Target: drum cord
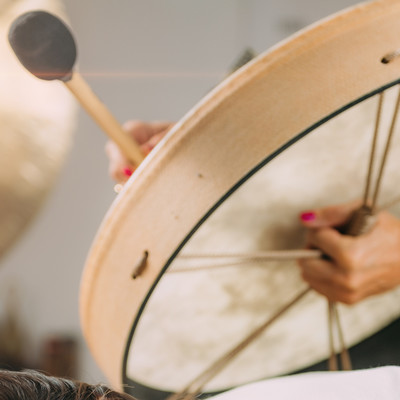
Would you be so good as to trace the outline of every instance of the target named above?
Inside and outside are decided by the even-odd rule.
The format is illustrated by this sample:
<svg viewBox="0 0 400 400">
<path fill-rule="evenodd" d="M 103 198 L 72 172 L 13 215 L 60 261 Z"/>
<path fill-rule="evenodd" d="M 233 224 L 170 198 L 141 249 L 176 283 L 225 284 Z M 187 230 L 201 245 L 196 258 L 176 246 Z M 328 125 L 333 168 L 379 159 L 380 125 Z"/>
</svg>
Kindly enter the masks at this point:
<svg viewBox="0 0 400 400">
<path fill-rule="evenodd" d="M 372 203 L 371 205 L 372 213 L 375 213 L 376 204 L 381 185 L 384 170 L 392 141 L 393 134 L 394 132 L 399 110 L 400 104 L 400 90 L 399 90 L 391 122 L 390 128 L 388 134 L 384 151 L 381 162 L 377 179 L 374 192 L 372 198 Z M 374 156 L 379 128 L 381 118 L 383 99 L 384 101 L 384 93 L 381 93 L 379 97 L 379 101 L 378 105 L 374 136 L 371 152 L 371 156 L 369 168 L 372 171 L 374 160 Z M 369 193 L 369 189 L 371 177 L 371 173 L 369 171 L 367 178 L 367 183 L 364 195 L 364 205 L 366 205 Z"/>
<path fill-rule="evenodd" d="M 339 370 L 337 359 L 337 353 L 335 349 L 334 340 L 334 327 L 336 326 L 337 330 L 338 338 L 340 346 L 340 354 L 341 370 L 352 370 L 352 366 L 351 361 L 348 350 L 345 344 L 343 332 L 339 316 L 338 308 L 336 303 L 328 300 L 328 324 L 329 338 L 330 354 L 328 362 L 328 367 L 330 371 L 335 371 Z"/>
<path fill-rule="evenodd" d="M 320 258 L 322 255 L 322 251 L 315 249 L 290 249 L 286 250 L 258 251 L 246 253 L 232 253 L 198 254 L 183 254 L 178 256 L 178 260 L 206 260 L 210 259 L 213 260 L 217 259 L 224 260 L 231 260 L 233 261 L 221 262 L 204 265 L 197 265 L 189 267 L 173 267 L 168 270 L 168 273 L 192 272 L 207 269 L 213 269 L 223 267 L 239 266 L 242 264 L 255 263 L 258 265 L 262 263 L 273 261 L 292 261 L 303 258 Z"/>
<path fill-rule="evenodd" d="M 372 174 L 374 167 L 375 157 L 378 139 L 378 135 L 381 122 L 382 112 L 384 100 L 384 92 L 379 94 L 374 130 L 367 175 L 362 206 L 354 212 L 349 222 L 343 229 L 343 233 L 353 236 L 358 236 L 369 231 L 375 223 L 377 212 L 383 209 L 381 208 L 377 209 L 377 200 L 381 185 L 384 170 L 387 160 L 400 106 L 400 89 L 398 93 L 395 107 L 393 113 L 390 126 L 373 193 L 371 203 L 369 203 Z M 340 348 L 340 356 L 341 366 L 343 370 L 352 370 L 350 357 L 344 341 L 343 331 L 341 326 L 337 304 L 328 300 L 328 317 L 330 356 L 328 363 L 330 371 L 338 370 L 338 365 L 334 342 L 334 327 L 336 325 Z M 388 208 L 395 203 L 391 202 L 386 205 L 382 208 Z"/>
<path fill-rule="evenodd" d="M 400 90 L 399 90 L 396 103 L 391 122 L 372 197 L 371 203 L 369 203 L 369 197 L 379 129 L 380 125 L 384 98 L 384 94 L 380 92 L 378 104 L 374 131 L 363 202 L 362 206 L 354 212 L 348 224 L 344 227 L 343 232 L 348 235 L 357 236 L 366 233 L 372 226 L 375 221 L 375 217 L 377 210 L 376 204 L 389 151 L 400 106 Z M 312 291 L 311 287 L 307 287 L 275 314 L 258 327 L 228 352 L 217 360 L 208 368 L 194 379 L 181 391 L 168 397 L 167 400 L 193 400 L 202 390 L 205 385 L 227 366 L 227 364 L 256 339 L 274 322 L 302 299 L 307 294 Z M 328 301 L 328 321 L 330 356 L 328 361 L 330 370 L 337 370 L 338 366 L 334 342 L 334 329 L 336 325 L 340 349 L 340 358 L 342 370 L 351 370 L 351 361 L 346 347 L 336 302 Z M 264 253 L 262 258 L 259 254 L 248 256 L 242 254 L 238 256 L 248 260 L 250 259 L 269 258 Z M 284 251 L 279 256 L 288 259 L 288 254 L 292 256 L 300 250 L 295 250 L 288 253 Z M 211 257 L 206 255 L 191 255 L 181 258 L 206 258 Z M 308 254 L 313 257 L 321 257 L 322 253 L 317 250 L 316 254 Z M 227 258 L 226 253 L 218 256 Z"/>
<path fill-rule="evenodd" d="M 191 400 L 196 398 L 206 384 L 227 366 L 227 364 L 231 361 L 241 352 L 256 339 L 272 324 L 302 299 L 307 294 L 311 292 L 312 288 L 308 287 L 286 304 L 277 312 L 254 330 L 245 338 L 229 351 L 217 360 L 208 368 L 194 379 L 181 391 L 168 397 L 167 400 Z"/>
<path fill-rule="evenodd" d="M 381 122 L 382 110 L 384 98 L 384 93 L 382 92 L 379 96 L 376 116 L 374 130 L 373 138 L 372 142 L 367 175 L 365 188 L 364 190 L 363 205 L 367 205 L 370 189 L 372 177 L 373 167 L 375 159 L 376 149 L 380 123 Z"/>
<path fill-rule="evenodd" d="M 240 342 L 228 352 L 217 360 L 208 368 L 189 383 L 183 390 L 168 397 L 167 400 L 192 400 L 196 399 L 197 395 L 201 393 L 205 385 L 227 366 L 230 361 L 231 361 L 261 335 L 265 330 L 294 306 L 308 294 L 313 290 L 309 286 L 272 316 L 254 330 L 244 339 Z M 345 344 L 343 332 L 336 303 L 328 301 L 329 340 L 330 346 L 329 370 L 334 371 L 338 370 L 338 366 L 337 362 L 333 336 L 334 327 L 336 324 L 340 346 L 340 356 L 341 366 L 343 370 L 352 370 L 351 361 Z"/>
</svg>

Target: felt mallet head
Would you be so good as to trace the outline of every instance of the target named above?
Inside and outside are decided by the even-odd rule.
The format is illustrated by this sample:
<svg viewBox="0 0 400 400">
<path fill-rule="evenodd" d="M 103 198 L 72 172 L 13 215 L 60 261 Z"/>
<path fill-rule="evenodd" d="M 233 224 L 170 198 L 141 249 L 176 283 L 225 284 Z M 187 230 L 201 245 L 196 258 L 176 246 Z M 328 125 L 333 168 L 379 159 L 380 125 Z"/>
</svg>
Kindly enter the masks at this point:
<svg viewBox="0 0 400 400">
<path fill-rule="evenodd" d="M 8 38 L 11 46 L 17 57 L 25 68 L 38 78 L 46 80 L 52 80 L 57 79 L 65 81 L 71 79 L 73 67 L 76 61 L 77 53 L 74 39 L 68 27 L 57 17 L 45 11 L 32 11 L 23 14 L 16 19 L 12 24 L 10 28 Z"/>
</svg>

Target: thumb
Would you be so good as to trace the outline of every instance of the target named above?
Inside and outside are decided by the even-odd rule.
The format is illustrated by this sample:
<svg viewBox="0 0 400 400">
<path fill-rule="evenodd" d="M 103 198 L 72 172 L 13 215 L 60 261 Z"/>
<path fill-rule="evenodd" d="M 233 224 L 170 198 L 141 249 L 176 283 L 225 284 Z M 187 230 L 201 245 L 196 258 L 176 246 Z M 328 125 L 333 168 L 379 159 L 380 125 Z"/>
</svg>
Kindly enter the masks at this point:
<svg viewBox="0 0 400 400">
<path fill-rule="evenodd" d="M 359 201 L 317 209 L 305 211 L 300 214 L 300 219 L 303 225 L 309 228 L 314 228 L 337 227 L 343 225 L 347 222 L 351 215 L 358 207 L 360 203 Z"/>
</svg>

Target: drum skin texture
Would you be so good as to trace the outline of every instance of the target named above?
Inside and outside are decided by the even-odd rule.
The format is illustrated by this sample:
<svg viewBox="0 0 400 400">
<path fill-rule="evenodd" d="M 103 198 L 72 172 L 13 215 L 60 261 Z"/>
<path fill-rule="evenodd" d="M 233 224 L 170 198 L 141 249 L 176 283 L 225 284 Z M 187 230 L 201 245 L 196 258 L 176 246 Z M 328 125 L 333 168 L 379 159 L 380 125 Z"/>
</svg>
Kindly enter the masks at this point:
<svg viewBox="0 0 400 400">
<path fill-rule="evenodd" d="M 136 328 L 126 364 L 126 373 L 135 396 L 142 398 L 137 389 L 139 384 L 168 391 L 174 391 L 206 369 L 216 358 L 225 353 L 285 304 L 304 287 L 295 260 L 256 261 L 220 258 L 185 258 L 180 255 L 253 254 L 261 250 L 277 250 L 304 248 L 306 232 L 297 219 L 300 212 L 307 209 L 355 199 L 360 195 L 361 183 L 365 183 L 365 171 L 369 155 L 378 97 L 373 96 L 325 123 L 287 149 L 249 179 L 216 210 L 195 233 L 161 279 L 151 296 Z M 329 357 L 327 313 L 327 303 L 325 298 L 313 292 L 277 321 L 256 341 L 249 346 L 205 387 L 205 391 L 212 393 L 252 381 L 294 372 L 321 362 Z M 399 316 L 400 290 L 394 290 L 383 295 L 371 297 L 353 306 L 338 305 L 346 346 L 352 346 L 361 342 L 364 350 L 368 354 L 366 366 L 382 365 L 383 352 L 375 353 L 364 340 L 383 328 Z M 398 128 L 392 142 L 393 153 L 386 164 L 384 184 L 379 197 L 379 204 L 385 204 L 395 197 L 400 176 L 396 155 L 400 145 L 400 136 Z M 385 91 L 385 102 L 381 115 L 381 132 L 387 132 L 391 122 L 391 116 L 398 91 L 397 87 Z M 353 365 L 360 367 L 362 357 L 351 348 Z M 386 138 L 384 133 L 379 138 L 377 148 L 382 149 Z M 393 357 L 388 363 L 396 362 L 396 345 L 392 349 Z M 399 216 L 399 205 L 390 210 Z M 143 398 L 152 397 L 143 392 Z"/>
<path fill-rule="evenodd" d="M 186 242 L 229 194 L 238 188 L 253 172 L 321 122 L 360 99 L 400 79 L 400 59 L 384 65 L 381 60 L 387 53 L 400 49 L 400 2 L 393 0 L 385 0 L 362 4 L 312 26 L 264 53 L 228 78 L 180 120 L 131 177 L 103 220 L 89 254 L 82 278 L 81 295 L 81 315 L 83 330 L 95 359 L 116 388 L 122 389 L 125 379 L 129 347 L 146 301 L 163 274 Z M 149 254 L 148 262 L 142 274 L 136 280 L 131 277 L 133 270 L 146 250 Z M 321 197 L 317 201 L 328 201 Z"/>
</svg>

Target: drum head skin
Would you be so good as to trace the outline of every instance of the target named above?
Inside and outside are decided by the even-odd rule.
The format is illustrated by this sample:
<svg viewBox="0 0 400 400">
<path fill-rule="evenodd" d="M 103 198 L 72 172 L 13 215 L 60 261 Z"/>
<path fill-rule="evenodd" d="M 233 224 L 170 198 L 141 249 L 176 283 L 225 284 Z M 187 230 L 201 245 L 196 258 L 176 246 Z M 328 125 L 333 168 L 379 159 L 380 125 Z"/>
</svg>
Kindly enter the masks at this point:
<svg viewBox="0 0 400 400">
<path fill-rule="evenodd" d="M 98 232 L 87 260 L 82 280 L 81 311 L 84 334 L 97 361 L 114 386 L 120 388 L 132 381 L 167 391 L 180 391 L 199 371 L 187 361 L 197 352 L 213 361 L 283 302 L 295 296 L 303 287 L 295 266 L 278 264 L 267 269 L 248 265 L 231 269 L 217 268 L 209 272 L 172 273 L 182 253 L 224 251 L 236 252 L 301 247 L 305 238 L 297 220 L 297 213 L 305 209 L 361 197 L 365 168 L 359 166 L 369 149 L 377 93 L 396 84 L 400 77 L 400 60 L 382 63 L 383 56 L 400 48 L 400 4 L 393 0 L 363 4 L 317 24 L 261 55 L 227 79 L 181 120 L 135 172 L 108 212 Z M 314 294 L 304 300 L 305 307 L 293 309 L 284 324 L 276 327 L 272 340 L 266 336 L 239 369 L 228 371 L 208 387 L 209 392 L 220 390 L 266 376 L 289 372 L 316 362 L 326 356 L 327 350 L 323 342 L 324 330 L 318 322 L 326 304 L 319 296 Z M 397 317 L 398 293 L 390 293 L 383 299 L 368 300 L 356 314 L 345 311 L 344 322 L 351 327 L 349 335 L 352 343 L 358 342 Z M 260 369 L 260 363 L 249 361 L 263 349 L 279 359 L 267 373 Z M 135 280 L 131 274 L 146 252 L 148 257 L 144 270 Z M 393 185 L 389 184 L 381 196 L 389 200 L 394 193 Z M 398 182 L 396 162 L 387 171 Z M 300 346 L 309 335 L 311 347 Z M 342 134 L 346 127 L 355 135 Z M 159 361 L 165 359 L 172 359 L 172 365 Z M 303 354 L 296 357 L 293 346 Z M 289 337 L 286 344 L 279 341 Z"/>
</svg>

